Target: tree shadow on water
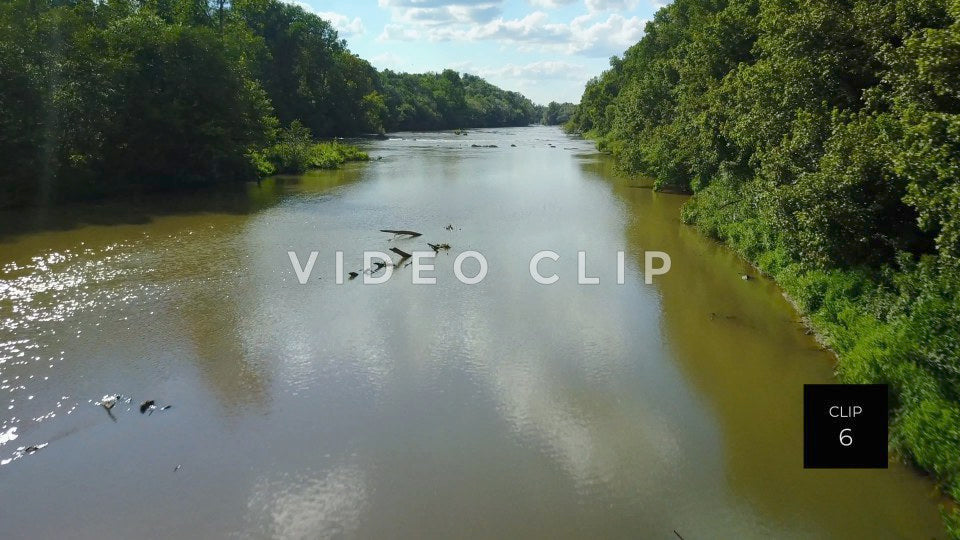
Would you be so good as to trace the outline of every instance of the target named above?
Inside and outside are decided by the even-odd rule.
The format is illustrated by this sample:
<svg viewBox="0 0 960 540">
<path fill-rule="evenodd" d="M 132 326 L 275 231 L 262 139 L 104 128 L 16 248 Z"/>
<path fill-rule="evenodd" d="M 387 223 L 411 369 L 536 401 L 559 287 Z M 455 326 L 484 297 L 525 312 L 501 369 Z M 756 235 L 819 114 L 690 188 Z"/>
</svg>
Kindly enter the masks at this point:
<svg viewBox="0 0 960 540">
<path fill-rule="evenodd" d="M 12 242 L 25 235 L 47 232 L 62 232 L 89 226 L 144 225 L 162 217 L 208 213 L 213 214 L 247 215 L 256 213 L 279 204 L 290 194 L 317 194 L 359 180 L 362 171 L 356 167 L 347 167 L 341 170 L 312 172 L 299 176 L 276 176 L 257 182 L 218 185 L 193 190 L 129 194 L 98 201 L 69 202 L 4 210 L 0 210 L 0 243 Z"/>
</svg>

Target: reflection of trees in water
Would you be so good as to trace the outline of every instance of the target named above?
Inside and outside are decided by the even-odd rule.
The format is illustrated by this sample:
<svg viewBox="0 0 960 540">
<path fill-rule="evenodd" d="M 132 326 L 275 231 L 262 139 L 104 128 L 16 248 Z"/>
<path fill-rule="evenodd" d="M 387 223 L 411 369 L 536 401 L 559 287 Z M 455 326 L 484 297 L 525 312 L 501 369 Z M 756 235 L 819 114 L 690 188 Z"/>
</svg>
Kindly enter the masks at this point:
<svg viewBox="0 0 960 540">
<path fill-rule="evenodd" d="M 205 245 L 206 260 L 197 262 L 202 266 L 197 276 L 211 276 L 188 284 L 181 311 L 197 355 L 199 369 L 227 409 L 241 405 L 264 406 L 269 399 L 270 374 L 268 362 L 275 359 L 263 357 L 267 349 L 259 344 L 248 345 L 250 341 L 244 333 L 250 331 L 247 324 L 264 312 L 259 303 L 275 300 L 261 297 L 254 279 L 272 279 L 269 268 L 251 267 L 251 261 L 260 259 L 264 254 L 248 254 L 248 250 L 258 246 L 247 246 L 249 231 L 241 228 L 235 236 L 231 230 L 227 237 L 205 242 L 216 242 L 216 248 L 211 250 Z M 362 167 L 349 167 L 341 170 L 312 172 L 301 176 L 276 177 L 265 180 L 258 185 L 247 185 L 245 208 L 261 210 L 277 204 L 286 194 L 318 195 L 337 187 L 357 181 L 362 175 Z"/>
<path fill-rule="evenodd" d="M 321 193 L 332 188 L 352 183 L 362 178 L 364 164 L 350 164 L 341 169 L 326 171 L 313 171 L 301 176 L 289 176 L 268 178 L 258 183 L 249 183 L 242 185 L 228 184 L 186 192 L 157 193 L 118 198 L 98 203 L 75 203 L 46 208 L 31 207 L 0 212 L 0 242 L 31 234 L 50 231 L 67 231 L 90 225 L 101 226 L 124 225 L 146 225 L 160 217 L 196 214 L 220 214 L 243 215 L 252 214 L 277 205 L 291 192 L 300 194 Z"/>
<path fill-rule="evenodd" d="M 203 282 L 189 285 L 193 290 L 186 295 L 180 310 L 196 354 L 197 367 L 208 385 L 215 393 L 226 410 L 242 406 L 264 406 L 269 399 L 269 375 L 260 359 L 250 357 L 242 345 L 241 331 L 243 314 L 238 311 L 235 295 L 243 293 L 230 286 L 224 287 L 224 283 Z"/>
</svg>

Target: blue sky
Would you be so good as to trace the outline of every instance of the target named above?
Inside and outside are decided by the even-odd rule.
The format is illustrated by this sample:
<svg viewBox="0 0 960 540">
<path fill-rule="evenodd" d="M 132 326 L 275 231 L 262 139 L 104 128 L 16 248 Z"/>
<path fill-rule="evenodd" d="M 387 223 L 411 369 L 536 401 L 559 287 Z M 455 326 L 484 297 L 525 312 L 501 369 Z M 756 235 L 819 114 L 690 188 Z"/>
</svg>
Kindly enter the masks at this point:
<svg viewBox="0 0 960 540">
<path fill-rule="evenodd" d="M 350 49 L 377 67 L 409 72 L 438 71 L 449 68 L 478 75 L 506 89 L 519 91 L 536 102 L 563 101 L 578 102 L 586 81 L 606 68 L 610 56 L 619 55 L 642 36 L 644 26 L 664 0 L 288 0 L 330 20 L 348 42 Z"/>
</svg>

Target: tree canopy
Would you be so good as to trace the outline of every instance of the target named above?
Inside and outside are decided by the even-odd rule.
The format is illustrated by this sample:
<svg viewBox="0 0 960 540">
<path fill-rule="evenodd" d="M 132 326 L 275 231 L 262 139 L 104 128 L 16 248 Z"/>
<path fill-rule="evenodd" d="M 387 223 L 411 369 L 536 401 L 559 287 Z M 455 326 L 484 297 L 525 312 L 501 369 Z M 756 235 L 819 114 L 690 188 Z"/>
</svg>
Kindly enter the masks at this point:
<svg viewBox="0 0 960 540">
<path fill-rule="evenodd" d="M 566 103 L 550 102 L 546 107 L 542 107 L 540 122 L 545 125 L 564 125 L 570 121 L 576 111 L 576 104 L 570 103 Z"/>
<path fill-rule="evenodd" d="M 298 7 L 278 0 L 5 0 L 0 9 L 0 207 L 149 189 L 173 189 L 216 182 L 247 180 L 276 169 L 291 170 L 291 162 L 276 162 L 281 155 L 313 155 L 297 164 L 332 163 L 317 146 L 289 153 L 290 140 L 302 141 L 303 133 L 318 137 L 344 136 L 398 129 L 433 129 L 525 125 L 540 120 L 537 108 L 519 93 L 504 91 L 474 76 L 446 70 L 441 73 L 407 74 L 378 70 L 351 52 L 329 22 Z"/>
</svg>

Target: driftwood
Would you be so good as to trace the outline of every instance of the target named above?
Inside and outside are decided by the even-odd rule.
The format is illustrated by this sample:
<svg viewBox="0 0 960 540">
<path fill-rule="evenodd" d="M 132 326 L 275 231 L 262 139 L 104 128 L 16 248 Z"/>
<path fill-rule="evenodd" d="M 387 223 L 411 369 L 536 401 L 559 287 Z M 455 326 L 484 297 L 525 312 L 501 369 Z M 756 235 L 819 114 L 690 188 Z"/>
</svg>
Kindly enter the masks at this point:
<svg viewBox="0 0 960 540">
<path fill-rule="evenodd" d="M 401 261 L 411 257 L 412 255 L 398 248 L 394 247 L 393 247 L 389 249 L 394 253 L 395 253 L 401 257 Z"/>
<path fill-rule="evenodd" d="M 412 238 L 422 236 L 422 234 L 414 231 L 406 230 L 380 230 L 380 232 L 391 233 L 397 235 L 402 235 L 409 236 Z"/>
<path fill-rule="evenodd" d="M 140 406 L 140 413 L 143 414 L 155 407 L 155 401 L 153 400 L 148 400 L 143 402 Z"/>
</svg>

